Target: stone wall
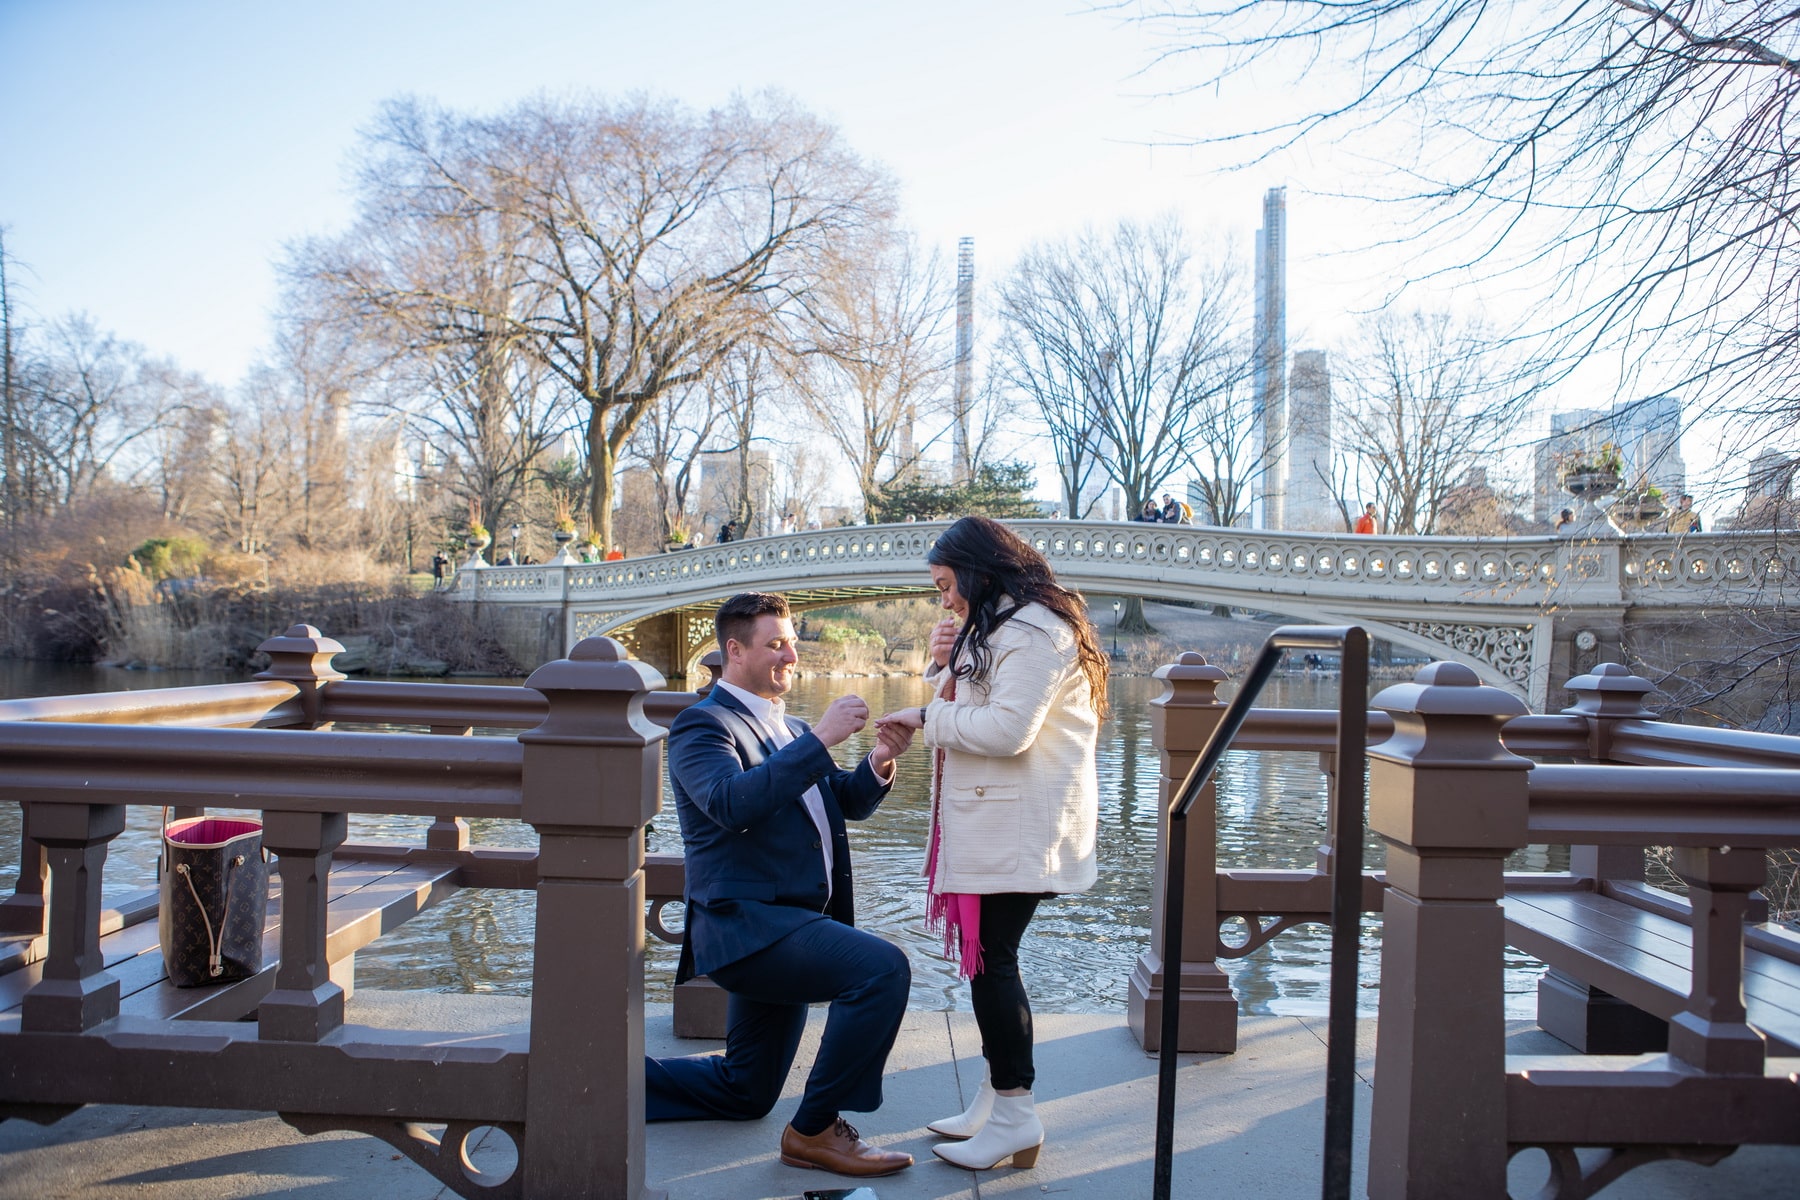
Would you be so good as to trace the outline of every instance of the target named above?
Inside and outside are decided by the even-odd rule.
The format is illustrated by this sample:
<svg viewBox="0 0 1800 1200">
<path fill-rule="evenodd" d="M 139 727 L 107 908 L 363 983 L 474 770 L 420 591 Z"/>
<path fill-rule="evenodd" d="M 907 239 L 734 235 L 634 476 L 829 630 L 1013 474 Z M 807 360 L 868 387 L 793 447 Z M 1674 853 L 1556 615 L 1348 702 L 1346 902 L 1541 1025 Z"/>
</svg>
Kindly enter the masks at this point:
<svg viewBox="0 0 1800 1200">
<path fill-rule="evenodd" d="M 476 619 L 483 629 L 496 639 L 523 671 L 530 672 L 543 663 L 560 658 L 567 652 L 563 642 L 563 617 L 560 607 L 477 602 Z"/>
</svg>

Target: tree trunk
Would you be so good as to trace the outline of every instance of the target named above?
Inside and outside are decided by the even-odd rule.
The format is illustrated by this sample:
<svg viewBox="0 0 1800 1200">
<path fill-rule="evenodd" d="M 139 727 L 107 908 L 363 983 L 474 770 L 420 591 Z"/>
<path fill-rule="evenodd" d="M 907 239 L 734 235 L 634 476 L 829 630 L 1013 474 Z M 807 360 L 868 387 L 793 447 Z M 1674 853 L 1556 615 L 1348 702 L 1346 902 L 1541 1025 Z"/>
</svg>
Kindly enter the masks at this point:
<svg viewBox="0 0 1800 1200">
<path fill-rule="evenodd" d="M 1159 632 L 1148 620 L 1144 610 L 1144 600 L 1137 596 L 1127 596 L 1123 598 L 1123 606 L 1119 619 L 1119 630 L 1121 634 L 1138 636 L 1153 635 Z"/>
<path fill-rule="evenodd" d="M 614 459 L 607 435 L 605 418 L 607 409 L 597 403 L 591 405 L 586 431 L 591 485 L 589 500 L 590 529 L 600 540 L 603 554 L 613 546 L 612 501 L 615 484 L 614 475 Z"/>
</svg>

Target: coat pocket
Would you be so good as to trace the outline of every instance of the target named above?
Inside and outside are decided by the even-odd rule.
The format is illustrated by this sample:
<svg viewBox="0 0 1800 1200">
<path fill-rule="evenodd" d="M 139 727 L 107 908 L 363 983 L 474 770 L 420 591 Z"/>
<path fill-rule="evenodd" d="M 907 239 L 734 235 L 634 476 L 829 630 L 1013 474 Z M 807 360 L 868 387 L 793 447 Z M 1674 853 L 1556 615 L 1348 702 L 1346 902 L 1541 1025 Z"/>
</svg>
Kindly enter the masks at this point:
<svg viewBox="0 0 1800 1200">
<path fill-rule="evenodd" d="M 957 874 L 980 875 L 1008 874 L 1016 870 L 1020 859 L 1022 804 L 1020 787 L 1015 784 L 979 784 L 947 789 L 945 843 L 951 868 Z"/>
</svg>

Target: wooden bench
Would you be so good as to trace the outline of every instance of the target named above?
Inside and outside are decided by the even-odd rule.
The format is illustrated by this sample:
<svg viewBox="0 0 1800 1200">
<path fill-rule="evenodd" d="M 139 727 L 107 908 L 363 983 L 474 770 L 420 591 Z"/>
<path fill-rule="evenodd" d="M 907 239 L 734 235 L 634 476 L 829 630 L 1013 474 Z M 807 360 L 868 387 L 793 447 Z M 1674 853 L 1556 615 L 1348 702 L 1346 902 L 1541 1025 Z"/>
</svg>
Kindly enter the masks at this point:
<svg viewBox="0 0 1800 1200">
<path fill-rule="evenodd" d="M 106 970 L 120 981 L 120 1016 L 160 1019 L 235 1021 L 253 1016 L 260 1001 L 272 990 L 279 956 L 281 919 L 279 886 L 272 876 L 264 945 L 264 969 L 253 978 L 219 986 L 179 988 L 168 981 L 160 949 L 155 896 L 137 897 L 112 912 L 116 920 L 104 922 L 101 949 Z M 348 993 L 352 990 L 354 953 L 458 889 L 459 863 L 404 863 L 340 858 L 334 865 L 329 881 L 327 919 L 327 956 L 334 980 Z M 42 961 L 18 962 L 24 955 L 14 952 L 12 968 L 0 973 L 0 1024 L 14 1025 L 25 993 L 42 978 Z"/>
<path fill-rule="evenodd" d="M 1503 901 L 1508 943 L 1563 973 L 1604 992 L 1656 1019 L 1641 1034 L 1644 1044 L 1613 1048 L 1622 1053 L 1647 1052 L 1666 1048 L 1666 1022 L 1686 1006 L 1692 981 L 1691 911 L 1686 898 L 1637 883 L 1600 880 L 1599 886 L 1557 890 L 1510 890 Z M 1743 991 L 1748 1023 L 1766 1037 L 1770 1055 L 1800 1056 L 1800 936 L 1774 924 L 1744 925 Z M 1540 1025 L 1559 1037 L 1564 1035 L 1545 1015 L 1546 991 L 1540 987 Z"/>
</svg>

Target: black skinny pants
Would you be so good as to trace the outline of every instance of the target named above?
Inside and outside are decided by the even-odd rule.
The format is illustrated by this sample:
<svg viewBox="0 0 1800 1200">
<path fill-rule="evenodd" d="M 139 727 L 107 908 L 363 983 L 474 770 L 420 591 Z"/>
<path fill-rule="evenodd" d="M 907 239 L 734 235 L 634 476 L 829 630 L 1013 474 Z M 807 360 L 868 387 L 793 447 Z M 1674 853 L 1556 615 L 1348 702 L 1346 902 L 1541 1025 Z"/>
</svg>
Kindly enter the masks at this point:
<svg viewBox="0 0 1800 1200">
<path fill-rule="evenodd" d="M 982 1053 L 988 1064 L 991 1085 L 997 1090 L 1032 1088 L 1035 1078 L 1032 1017 L 1029 1000 L 1018 971 L 1018 947 L 1037 906 L 1048 895 L 1005 893 L 981 895 L 980 927 L 982 970 L 971 979 L 972 1006 L 983 1044 Z"/>
</svg>

